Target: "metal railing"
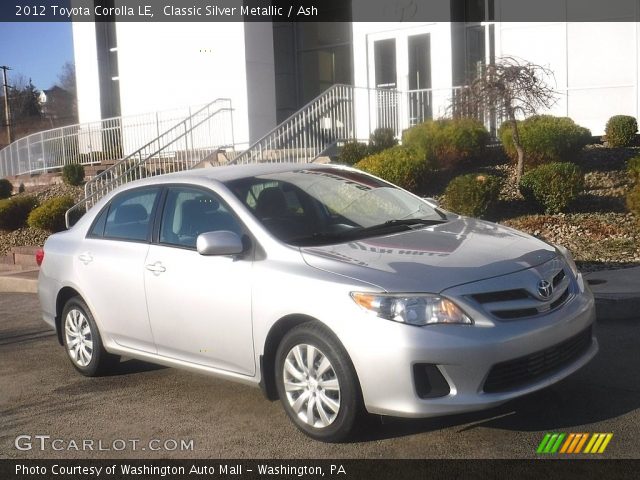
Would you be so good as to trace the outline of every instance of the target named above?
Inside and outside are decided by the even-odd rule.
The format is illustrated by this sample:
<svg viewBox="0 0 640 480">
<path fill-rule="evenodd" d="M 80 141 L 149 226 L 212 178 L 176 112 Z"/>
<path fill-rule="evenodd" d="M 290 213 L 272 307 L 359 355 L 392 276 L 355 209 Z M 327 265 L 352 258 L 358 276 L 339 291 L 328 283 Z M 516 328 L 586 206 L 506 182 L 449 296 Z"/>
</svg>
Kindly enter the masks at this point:
<svg viewBox="0 0 640 480">
<path fill-rule="evenodd" d="M 291 116 L 252 145 L 229 163 L 240 164 L 263 162 L 308 162 L 315 158 L 331 144 L 341 138 L 351 138 L 354 127 L 354 116 L 353 87 L 345 85 L 334 85 L 308 103 Z"/>
<path fill-rule="evenodd" d="M 108 160 L 118 160 L 155 138 L 172 126 L 183 120 L 203 106 L 195 106 L 130 116 L 110 118 L 98 121 L 61 127 L 32 134 L 15 141 L 0 151 L 0 178 L 22 174 L 46 172 L 73 163 L 86 165 Z"/>
<path fill-rule="evenodd" d="M 66 212 L 65 219 L 68 228 L 73 223 L 71 218 L 76 218 L 94 205 L 98 200 L 111 191 L 128 182 L 156 175 L 190 169 L 199 163 L 214 158 L 220 149 L 233 147 L 234 143 L 232 108 L 230 99 L 217 99 L 191 115 L 123 159 L 88 181 L 85 185 L 85 198 L 79 202 Z"/>
<path fill-rule="evenodd" d="M 302 163 L 312 161 L 337 143 L 367 138 L 376 128 L 390 128 L 398 138 L 404 129 L 433 117 L 432 98 L 432 90 L 427 89 L 404 92 L 393 89 L 357 87 L 339 84 L 331 87 L 322 93 L 253 144 L 230 163 L 242 164 L 260 162 L 287 162 Z"/>
</svg>

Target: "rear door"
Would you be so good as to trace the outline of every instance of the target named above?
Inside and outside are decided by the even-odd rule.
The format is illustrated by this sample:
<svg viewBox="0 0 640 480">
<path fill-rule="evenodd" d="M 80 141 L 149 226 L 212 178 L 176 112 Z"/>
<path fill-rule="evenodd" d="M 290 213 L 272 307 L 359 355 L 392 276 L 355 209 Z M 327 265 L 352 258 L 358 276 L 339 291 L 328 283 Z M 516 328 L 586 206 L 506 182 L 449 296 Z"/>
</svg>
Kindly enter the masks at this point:
<svg viewBox="0 0 640 480">
<path fill-rule="evenodd" d="M 103 333 L 113 338 L 118 345 L 147 352 L 156 352 L 147 312 L 144 287 L 144 263 L 148 252 L 151 232 L 151 220 L 154 216 L 159 197 L 160 187 L 144 187 L 127 191 L 118 195 L 103 209 L 94 222 L 80 250 L 73 259 L 79 283 Z"/>
</svg>

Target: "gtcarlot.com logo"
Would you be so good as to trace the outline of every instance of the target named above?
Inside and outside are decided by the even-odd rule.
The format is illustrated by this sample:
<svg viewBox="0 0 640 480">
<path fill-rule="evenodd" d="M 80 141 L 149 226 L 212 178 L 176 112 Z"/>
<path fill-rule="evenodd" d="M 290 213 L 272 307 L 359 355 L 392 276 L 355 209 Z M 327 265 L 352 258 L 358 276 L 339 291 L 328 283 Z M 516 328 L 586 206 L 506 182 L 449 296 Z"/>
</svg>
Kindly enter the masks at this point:
<svg viewBox="0 0 640 480">
<path fill-rule="evenodd" d="M 537 454 L 602 454 L 605 450 L 613 437 L 613 433 L 547 433 L 537 448 Z"/>
</svg>

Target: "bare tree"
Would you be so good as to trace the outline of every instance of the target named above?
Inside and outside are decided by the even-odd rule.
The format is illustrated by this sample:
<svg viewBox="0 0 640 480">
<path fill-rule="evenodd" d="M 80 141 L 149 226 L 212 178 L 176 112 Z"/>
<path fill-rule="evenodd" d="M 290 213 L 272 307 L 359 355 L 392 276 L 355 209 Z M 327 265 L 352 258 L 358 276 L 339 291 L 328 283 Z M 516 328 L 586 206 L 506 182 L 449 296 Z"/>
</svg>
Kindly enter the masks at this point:
<svg viewBox="0 0 640 480">
<path fill-rule="evenodd" d="M 526 61 L 510 57 L 502 57 L 493 64 L 483 66 L 478 75 L 454 100 L 452 107 L 455 115 L 476 116 L 480 113 L 488 111 L 505 119 L 512 131 L 512 137 L 517 156 L 516 180 L 519 181 L 524 172 L 524 165 L 525 153 L 520 140 L 517 122 L 518 117 L 525 117 L 536 113 L 541 109 L 548 109 L 557 102 L 557 93 L 552 87 L 548 85 L 546 79 L 554 77 L 552 71 L 545 67 Z"/>
<path fill-rule="evenodd" d="M 75 96 L 76 94 L 76 80 L 75 63 L 67 61 L 61 68 L 58 78 L 57 85 L 71 94 Z"/>
</svg>

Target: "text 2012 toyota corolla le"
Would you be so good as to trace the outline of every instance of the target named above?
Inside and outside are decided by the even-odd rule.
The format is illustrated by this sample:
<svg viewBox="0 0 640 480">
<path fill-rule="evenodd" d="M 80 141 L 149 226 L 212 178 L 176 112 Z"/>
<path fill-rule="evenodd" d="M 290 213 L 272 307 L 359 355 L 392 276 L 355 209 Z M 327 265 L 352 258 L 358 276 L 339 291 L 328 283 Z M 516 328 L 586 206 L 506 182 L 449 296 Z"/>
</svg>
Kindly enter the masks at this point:
<svg viewBox="0 0 640 480">
<path fill-rule="evenodd" d="M 44 320 L 55 328 L 75 368 L 87 376 L 106 371 L 120 355 L 193 370 L 261 386 L 269 398 L 280 398 L 288 415 L 301 430 L 317 440 L 336 441 L 347 437 L 364 413 L 411 417 L 428 417 L 487 408 L 553 384 L 586 364 L 599 349 L 592 333 L 594 302 L 568 251 L 509 228 L 448 213 L 391 184 L 349 167 L 274 164 L 210 168 L 160 176 L 130 183 L 105 196 L 69 230 L 51 236 L 46 243 L 38 284 Z"/>
</svg>

